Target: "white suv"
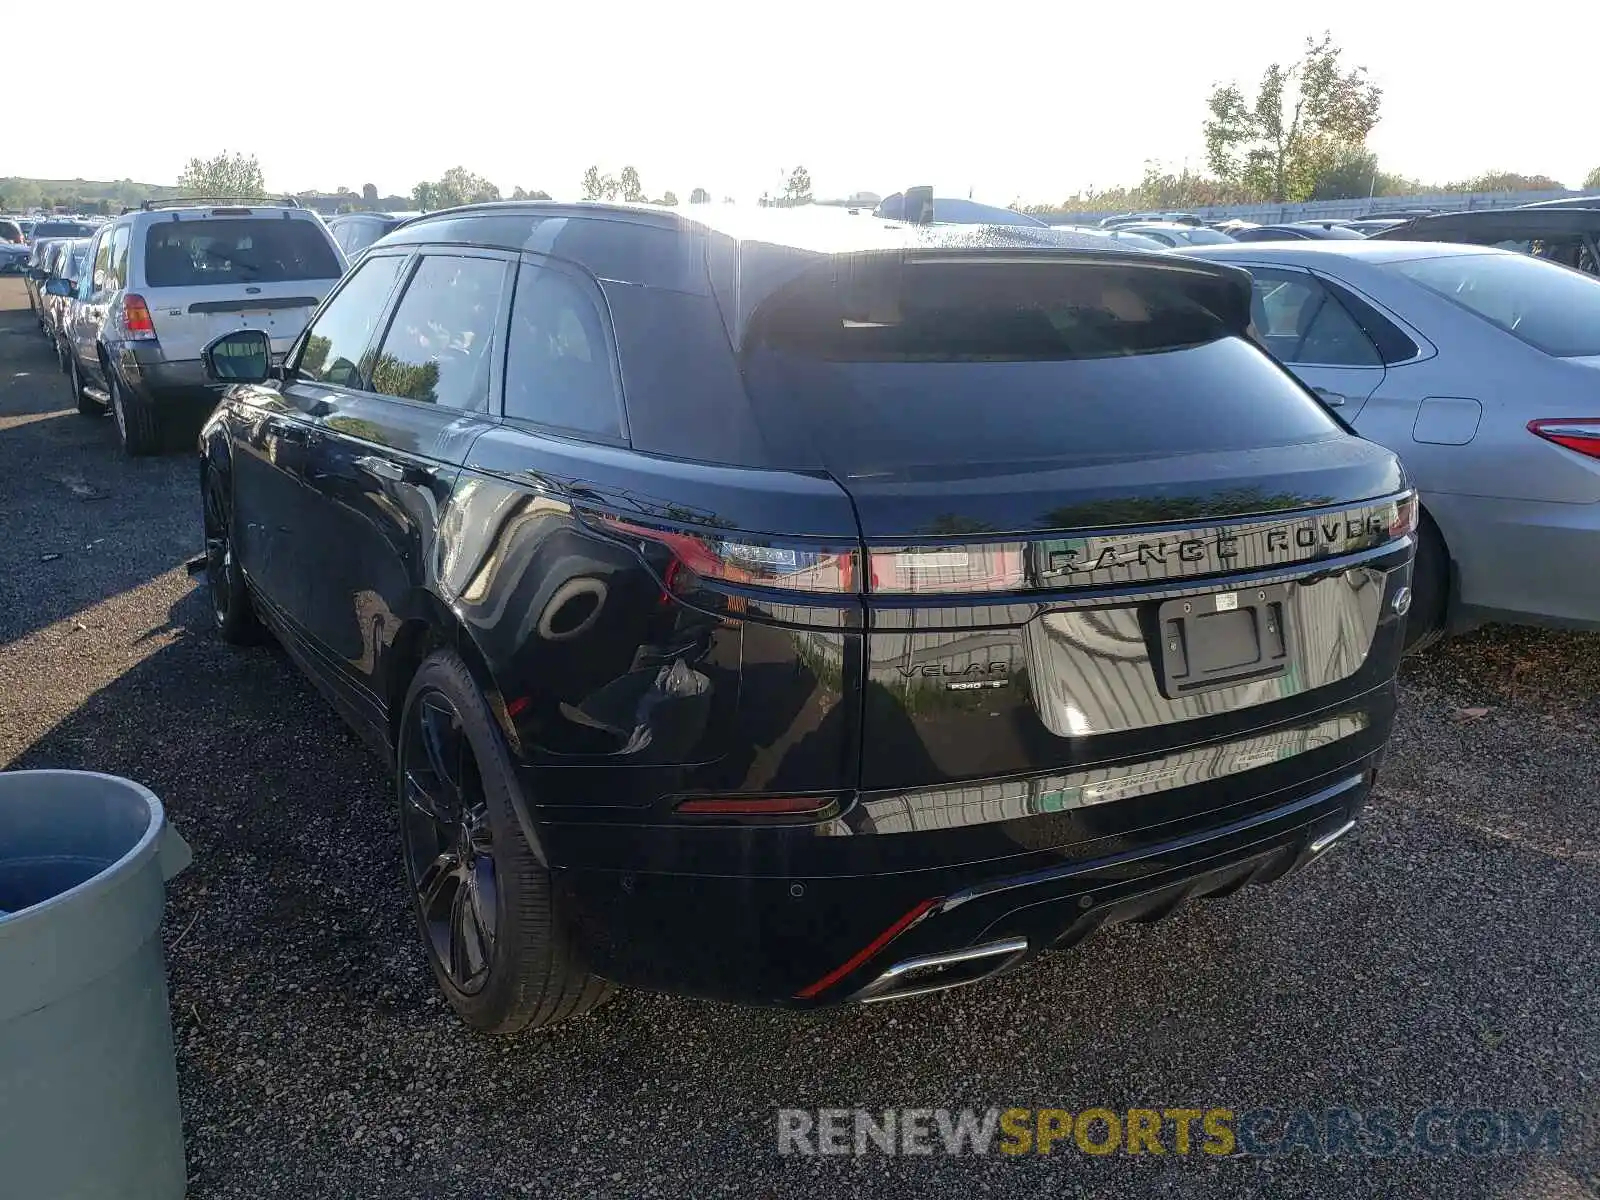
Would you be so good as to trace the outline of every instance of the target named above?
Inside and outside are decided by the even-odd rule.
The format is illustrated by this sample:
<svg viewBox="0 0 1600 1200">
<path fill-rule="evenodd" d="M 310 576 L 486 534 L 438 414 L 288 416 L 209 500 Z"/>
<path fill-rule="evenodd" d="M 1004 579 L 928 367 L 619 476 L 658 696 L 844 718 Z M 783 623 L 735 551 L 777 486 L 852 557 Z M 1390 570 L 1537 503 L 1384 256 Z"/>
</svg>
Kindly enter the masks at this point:
<svg viewBox="0 0 1600 1200">
<path fill-rule="evenodd" d="M 124 450 L 134 456 L 160 451 L 175 419 L 192 418 L 214 405 L 218 389 L 206 382 L 200 351 L 218 335 L 244 326 L 269 332 L 275 357 L 283 355 L 346 268 L 345 260 L 319 216 L 290 201 L 189 199 L 150 202 L 109 222 L 95 234 L 83 279 L 52 284 L 71 297 L 64 328 L 71 387 L 81 414 L 113 413 Z"/>
</svg>

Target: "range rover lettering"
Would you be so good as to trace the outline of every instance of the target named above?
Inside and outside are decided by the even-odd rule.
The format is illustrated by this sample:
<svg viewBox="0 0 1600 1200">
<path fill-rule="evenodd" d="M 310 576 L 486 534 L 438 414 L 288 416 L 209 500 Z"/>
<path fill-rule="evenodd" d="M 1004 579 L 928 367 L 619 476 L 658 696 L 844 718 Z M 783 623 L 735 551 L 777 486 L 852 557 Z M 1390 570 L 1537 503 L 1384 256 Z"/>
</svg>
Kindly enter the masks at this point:
<svg viewBox="0 0 1600 1200">
<path fill-rule="evenodd" d="M 1250 337 L 1250 279 L 1235 269 L 1034 228 L 917 226 L 836 211 L 674 212 L 627 205 L 510 203 L 441 211 L 411 221 L 368 248 L 279 364 L 267 332 L 228 331 L 204 350 L 210 379 L 230 386 L 200 436 L 206 579 L 217 631 L 239 643 L 269 631 L 391 766 L 406 884 L 432 970 L 459 1015 L 488 1032 L 548 1024 L 589 1010 L 620 985 L 789 1007 L 886 1000 L 975 982 L 1116 921 L 1163 916 L 1188 900 L 1271 880 L 1321 853 L 1354 826 L 1389 738 L 1414 545 L 1416 499 L 1394 455 L 1353 436 Z"/>
</svg>

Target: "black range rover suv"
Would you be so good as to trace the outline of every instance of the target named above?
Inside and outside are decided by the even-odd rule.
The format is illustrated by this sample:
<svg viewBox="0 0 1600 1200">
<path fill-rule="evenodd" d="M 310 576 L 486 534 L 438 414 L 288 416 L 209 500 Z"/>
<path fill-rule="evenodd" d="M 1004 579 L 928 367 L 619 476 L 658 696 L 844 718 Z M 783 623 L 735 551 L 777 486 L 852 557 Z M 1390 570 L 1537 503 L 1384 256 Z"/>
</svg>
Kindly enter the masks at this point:
<svg viewBox="0 0 1600 1200">
<path fill-rule="evenodd" d="M 407 882 L 436 977 L 462 1018 L 487 1031 L 551 1023 L 591 1008 L 617 983 L 739 1001 L 800 1006 L 883 999 L 970 983 L 1117 920 L 1162 916 L 1186 900 L 1272 879 L 1319 853 L 1354 825 L 1390 731 L 1417 514 L 1395 456 L 1352 435 L 1251 341 L 1249 277 L 1217 263 L 1083 245 L 1050 230 L 910 226 L 836 211 L 680 212 L 602 205 L 506 204 L 435 212 L 380 240 L 321 306 L 282 367 L 272 368 L 265 334 L 233 331 L 206 348 L 207 370 L 231 387 L 201 435 L 206 575 L 218 630 L 240 642 L 270 628 L 336 707 L 392 761 Z"/>
</svg>

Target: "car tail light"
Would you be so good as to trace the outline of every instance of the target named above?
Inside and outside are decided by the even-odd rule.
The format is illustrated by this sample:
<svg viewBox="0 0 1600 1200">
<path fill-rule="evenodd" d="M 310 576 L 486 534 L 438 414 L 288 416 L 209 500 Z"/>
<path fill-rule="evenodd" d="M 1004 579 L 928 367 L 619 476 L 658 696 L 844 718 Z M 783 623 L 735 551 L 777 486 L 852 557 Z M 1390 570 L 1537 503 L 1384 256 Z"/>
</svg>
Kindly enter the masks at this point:
<svg viewBox="0 0 1600 1200">
<path fill-rule="evenodd" d="M 674 558 L 663 573 L 663 582 L 674 595 L 693 591 L 695 576 L 730 583 L 806 592 L 845 594 L 855 590 L 854 551 L 821 551 L 658 529 L 599 514 L 596 518 L 604 527 L 668 549 Z"/>
<path fill-rule="evenodd" d="M 1600 459 L 1600 418 L 1561 418 L 1536 420 L 1528 422 L 1529 431 L 1551 442 L 1592 458 Z"/>
<path fill-rule="evenodd" d="M 1013 591 L 1025 585 L 1027 553 L 1023 543 L 1001 543 L 985 545 L 955 545 L 875 547 L 869 551 L 870 590 L 875 593 L 915 595 Z"/>
<path fill-rule="evenodd" d="M 1411 492 L 1400 498 L 1396 505 L 1396 510 L 1389 527 L 1389 535 L 1393 538 L 1408 536 L 1417 530 L 1420 518 L 1420 507 L 1416 492 Z"/>
<path fill-rule="evenodd" d="M 128 294 L 122 300 L 122 323 L 125 336 L 131 340 L 155 339 L 156 333 L 151 312 L 144 298 L 137 294 Z"/>
</svg>

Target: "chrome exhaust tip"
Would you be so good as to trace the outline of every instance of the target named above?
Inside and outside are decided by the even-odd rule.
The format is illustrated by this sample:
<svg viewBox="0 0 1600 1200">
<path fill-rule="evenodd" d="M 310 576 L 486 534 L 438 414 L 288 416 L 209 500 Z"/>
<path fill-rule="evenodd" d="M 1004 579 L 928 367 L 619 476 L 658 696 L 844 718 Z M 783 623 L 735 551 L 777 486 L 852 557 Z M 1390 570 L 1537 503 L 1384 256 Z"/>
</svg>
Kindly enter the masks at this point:
<svg viewBox="0 0 1600 1200">
<path fill-rule="evenodd" d="M 1026 937 L 1014 937 L 974 947 L 903 960 L 891 966 L 851 997 L 855 1002 L 870 1003 L 925 995 L 975 983 L 1004 971 L 1022 958 L 1030 945 Z"/>
<path fill-rule="evenodd" d="M 1329 832 L 1325 833 L 1311 842 L 1309 849 L 1310 854 L 1314 856 L 1320 854 L 1351 831 L 1357 823 L 1355 819 L 1351 819 Z"/>
</svg>

